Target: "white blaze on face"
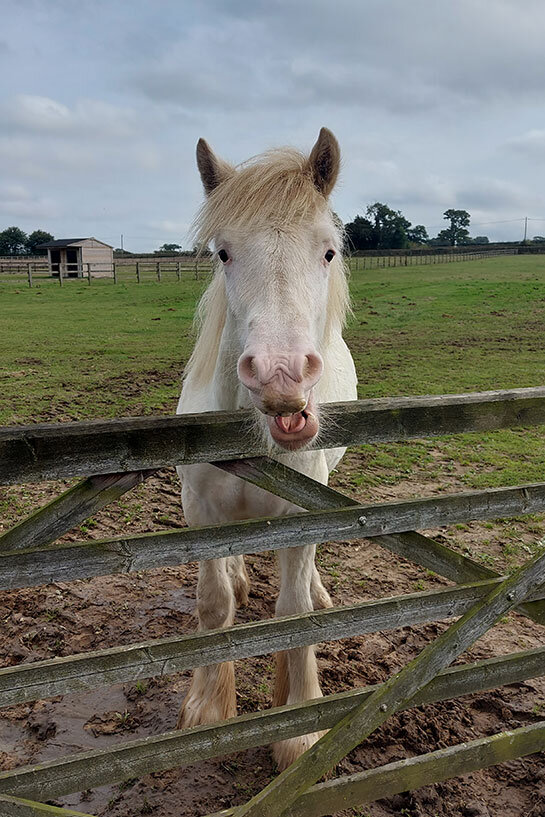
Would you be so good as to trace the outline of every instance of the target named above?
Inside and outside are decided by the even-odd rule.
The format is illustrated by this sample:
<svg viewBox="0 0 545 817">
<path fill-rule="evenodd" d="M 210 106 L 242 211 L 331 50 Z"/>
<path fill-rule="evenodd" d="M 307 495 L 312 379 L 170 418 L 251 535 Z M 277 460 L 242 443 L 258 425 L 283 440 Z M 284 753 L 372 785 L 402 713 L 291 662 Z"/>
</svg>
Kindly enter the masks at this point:
<svg viewBox="0 0 545 817">
<path fill-rule="evenodd" d="M 288 232 L 275 229 L 262 230 L 250 237 L 242 237 L 228 231 L 218 240 L 218 250 L 223 261 L 229 316 L 241 351 L 237 368 L 239 380 L 248 390 L 255 406 L 268 417 L 269 430 L 274 440 L 284 447 L 297 448 L 309 442 L 318 433 L 319 425 L 312 392 L 323 371 L 322 349 L 327 310 L 330 261 L 326 259 L 326 254 L 338 252 L 338 238 L 329 213 L 324 213 L 319 223 Z"/>
</svg>

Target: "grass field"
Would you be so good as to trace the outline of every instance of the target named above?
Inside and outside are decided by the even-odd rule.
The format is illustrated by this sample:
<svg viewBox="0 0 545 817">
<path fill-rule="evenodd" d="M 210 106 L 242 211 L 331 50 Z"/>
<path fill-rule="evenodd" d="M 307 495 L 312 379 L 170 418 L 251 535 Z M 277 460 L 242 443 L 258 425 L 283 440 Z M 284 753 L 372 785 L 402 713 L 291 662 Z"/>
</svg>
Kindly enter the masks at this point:
<svg viewBox="0 0 545 817">
<path fill-rule="evenodd" d="M 180 281 L 129 283 L 67 281 L 61 289 L 55 281 L 44 280 L 30 290 L 22 279 L 0 279 L 1 324 L 0 331 L 1 380 L 0 423 L 5 424 L 173 412 L 179 390 L 179 377 L 193 344 L 192 317 L 196 302 L 206 283 L 187 276 Z M 430 266 L 354 271 L 350 279 L 354 310 L 346 335 L 357 363 L 360 397 L 469 391 L 541 385 L 545 383 L 545 355 L 543 347 L 545 320 L 545 256 L 511 256 L 483 260 Z M 545 472 L 545 429 L 466 435 L 440 440 L 446 459 L 465 468 L 463 479 L 468 486 L 477 487 L 543 479 Z M 436 441 L 364 447 L 367 469 L 354 480 L 394 482 L 416 469 L 433 469 L 437 466 Z"/>
<path fill-rule="evenodd" d="M 178 391 L 178 378 L 193 342 L 191 324 L 195 303 L 205 284 L 188 275 L 180 282 L 118 283 L 97 279 L 90 288 L 84 281 L 68 280 L 63 288 L 47 278 L 30 290 L 22 279 L 0 278 L 2 386 L 0 397 L 0 422 L 6 423 L 135 413 L 133 397 L 149 410 L 171 411 Z M 354 313 L 346 335 L 356 360 L 362 397 L 477 390 L 542 384 L 545 380 L 545 356 L 542 351 L 545 322 L 545 256 L 517 256 L 454 264 L 352 272 L 351 283 Z M 152 380 L 160 375 L 166 381 L 160 389 Z"/>
</svg>

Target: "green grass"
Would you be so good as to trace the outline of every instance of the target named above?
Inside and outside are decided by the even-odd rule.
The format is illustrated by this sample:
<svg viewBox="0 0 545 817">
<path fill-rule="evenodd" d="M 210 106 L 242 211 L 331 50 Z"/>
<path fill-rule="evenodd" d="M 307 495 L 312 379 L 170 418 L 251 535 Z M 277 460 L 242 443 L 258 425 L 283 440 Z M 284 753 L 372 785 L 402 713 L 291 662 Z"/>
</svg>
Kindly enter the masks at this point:
<svg viewBox="0 0 545 817">
<path fill-rule="evenodd" d="M 54 281 L 42 280 L 36 288 L 25 288 L 24 282 L 1 279 L 0 286 L 2 317 L 0 332 L 0 356 L 3 362 L 0 378 L 0 424 L 62 419 L 80 419 L 162 411 L 173 412 L 179 387 L 179 377 L 192 345 L 192 318 L 196 302 L 203 288 L 203 282 L 186 279 L 181 283 L 121 283 L 116 286 L 110 281 L 97 281 L 89 288 L 85 282 L 70 280 L 61 288 Z"/>
<path fill-rule="evenodd" d="M 357 272 L 352 274 L 351 287 L 354 305 L 354 317 L 349 326 L 347 339 L 355 358 L 360 382 L 359 391 L 361 397 L 450 392 L 529 386 L 545 383 L 545 356 L 542 352 L 542 335 L 545 324 L 545 256 L 509 256 L 469 262 Z"/>
<path fill-rule="evenodd" d="M 23 279 L 0 278 L 0 355 L 3 363 L 0 375 L 0 420 L 2 424 L 174 412 L 180 386 L 179 378 L 193 342 L 192 320 L 195 304 L 205 284 L 187 275 L 180 281 L 129 283 L 67 281 L 63 287 L 45 278 L 30 290 Z M 477 391 L 545 384 L 545 355 L 543 347 L 545 320 L 545 256 L 510 256 L 468 262 L 354 271 L 350 281 L 354 308 L 346 334 L 358 369 L 360 397 Z M 395 483 L 419 472 L 430 479 L 456 470 L 464 485 L 475 488 L 545 479 L 545 430 L 538 428 L 361 447 L 361 465 L 349 476 L 355 488 Z"/>
</svg>

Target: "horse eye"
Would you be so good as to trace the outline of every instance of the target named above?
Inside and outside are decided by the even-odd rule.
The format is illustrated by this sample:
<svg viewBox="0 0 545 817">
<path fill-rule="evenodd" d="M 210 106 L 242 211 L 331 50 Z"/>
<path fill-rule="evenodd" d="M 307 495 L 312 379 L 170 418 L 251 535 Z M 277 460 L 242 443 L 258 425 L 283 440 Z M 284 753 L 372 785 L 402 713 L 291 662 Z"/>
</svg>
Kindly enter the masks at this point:
<svg viewBox="0 0 545 817">
<path fill-rule="evenodd" d="M 223 263 L 225 263 L 229 260 L 229 256 L 226 250 L 223 249 L 219 250 L 218 255 L 220 259 Z"/>
<path fill-rule="evenodd" d="M 329 263 L 331 262 L 335 255 L 335 251 L 331 249 L 325 253 L 325 260 Z"/>
</svg>

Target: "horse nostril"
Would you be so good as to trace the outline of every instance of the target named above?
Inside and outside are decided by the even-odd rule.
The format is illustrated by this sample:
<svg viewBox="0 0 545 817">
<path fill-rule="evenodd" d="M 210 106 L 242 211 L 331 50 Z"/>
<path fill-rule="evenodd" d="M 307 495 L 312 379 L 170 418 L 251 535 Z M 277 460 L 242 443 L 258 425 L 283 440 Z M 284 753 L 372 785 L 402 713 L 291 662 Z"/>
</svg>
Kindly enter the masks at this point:
<svg viewBox="0 0 545 817">
<path fill-rule="evenodd" d="M 310 353 L 306 355 L 305 372 L 306 376 L 316 382 L 321 377 L 323 370 L 323 365 L 324 367 L 322 356 L 316 353 Z"/>
<path fill-rule="evenodd" d="M 256 381 L 256 370 L 253 356 L 248 354 L 240 356 L 238 363 L 238 376 L 242 383 L 247 386 L 254 385 Z"/>
</svg>

